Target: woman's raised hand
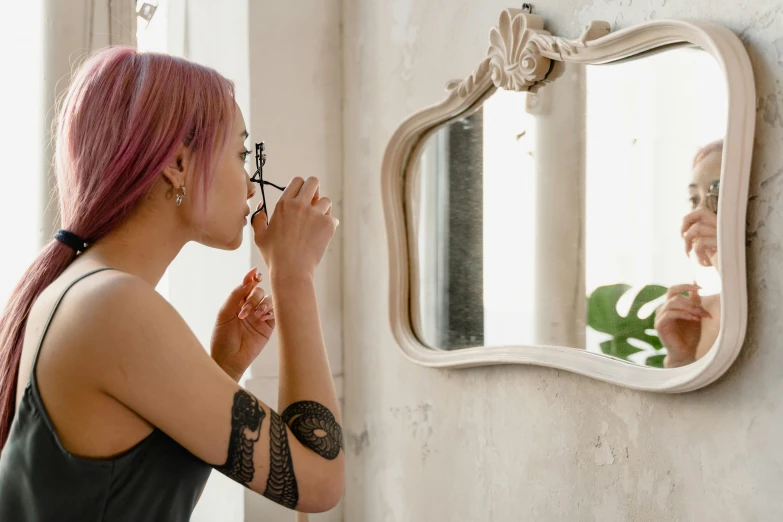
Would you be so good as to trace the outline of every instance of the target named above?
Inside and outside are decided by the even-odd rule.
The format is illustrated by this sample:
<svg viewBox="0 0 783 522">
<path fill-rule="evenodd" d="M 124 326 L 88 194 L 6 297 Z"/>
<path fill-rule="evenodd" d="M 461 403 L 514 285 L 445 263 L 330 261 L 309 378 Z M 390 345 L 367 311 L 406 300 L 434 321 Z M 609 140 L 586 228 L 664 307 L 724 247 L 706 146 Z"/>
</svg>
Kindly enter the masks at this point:
<svg viewBox="0 0 783 522">
<path fill-rule="evenodd" d="M 320 197 L 319 180 L 312 176 L 304 180 L 300 177 L 294 177 L 290 182 L 277 203 L 272 217 L 267 224 L 263 211 L 253 222 L 254 239 L 270 272 L 270 276 L 274 277 L 280 275 L 301 275 L 312 276 L 336 230 L 339 221 L 331 215 L 331 201 L 325 197 Z"/>
<path fill-rule="evenodd" d="M 696 360 L 696 352 L 701 336 L 702 318 L 711 316 L 701 305 L 701 298 L 698 293 L 699 287 L 695 284 L 674 285 L 667 291 L 667 300 L 656 312 L 654 327 L 663 345 L 667 348 L 668 354 L 665 361 L 665 367 L 674 367 L 686 365 Z M 686 291 L 688 295 L 683 295 Z"/>
</svg>

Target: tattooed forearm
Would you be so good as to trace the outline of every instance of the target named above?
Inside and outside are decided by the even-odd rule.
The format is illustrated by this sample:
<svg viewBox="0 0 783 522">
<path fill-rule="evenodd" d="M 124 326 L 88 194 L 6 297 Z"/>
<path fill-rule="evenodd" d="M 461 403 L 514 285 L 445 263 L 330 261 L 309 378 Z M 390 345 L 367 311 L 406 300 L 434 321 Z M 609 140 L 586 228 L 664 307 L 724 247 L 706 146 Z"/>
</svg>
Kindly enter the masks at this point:
<svg viewBox="0 0 783 522">
<path fill-rule="evenodd" d="M 330 411 L 319 403 L 311 401 L 301 401 L 292 404 L 283 411 L 282 418 L 291 429 L 295 437 L 305 446 L 324 458 L 331 460 L 336 458 L 343 447 L 343 437 L 341 428 Z"/>
<path fill-rule="evenodd" d="M 253 454 L 255 443 L 260 439 L 262 422 L 266 415 L 265 411 L 260 407 L 254 396 L 244 390 L 238 390 L 234 398 L 228 456 L 225 464 L 215 467 L 215 469 L 247 487 L 254 477 L 255 469 Z M 276 412 L 270 411 L 270 469 L 264 496 L 290 509 L 295 509 L 298 502 L 298 491 L 287 435 L 286 425 Z"/>
<path fill-rule="evenodd" d="M 298 502 L 298 489 L 287 438 L 287 432 L 285 424 L 277 413 L 272 410 L 270 420 L 270 471 L 264 496 L 290 509 L 295 509 Z"/>
<path fill-rule="evenodd" d="M 264 410 L 260 408 L 254 396 L 244 390 L 240 389 L 235 394 L 232 409 L 231 432 L 227 459 L 225 464 L 215 467 L 215 469 L 247 487 L 253 479 L 255 468 L 253 457 L 254 444 L 260 439 L 262 421 L 266 415 Z"/>
</svg>

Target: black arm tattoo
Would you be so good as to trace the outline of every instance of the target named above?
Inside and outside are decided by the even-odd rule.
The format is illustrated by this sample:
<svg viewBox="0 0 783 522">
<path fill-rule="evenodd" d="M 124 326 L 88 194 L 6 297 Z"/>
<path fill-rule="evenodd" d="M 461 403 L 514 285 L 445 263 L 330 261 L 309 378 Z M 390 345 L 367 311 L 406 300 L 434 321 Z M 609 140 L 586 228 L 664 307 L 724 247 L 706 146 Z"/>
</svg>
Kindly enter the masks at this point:
<svg viewBox="0 0 783 522">
<path fill-rule="evenodd" d="M 265 411 L 259 407 L 258 402 L 253 395 L 241 389 L 235 393 L 232 409 L 231 432 L 226 463 L 213 468 L 246 487 L 253 479 L 255 468 L 253 457 L 254 444 L 260 439 L 262 422 L 266 415 Z"/>
<path fill-rule="evenodd" d="M 253 480 L 255 469 L 253 458 L 254 445 L 260 439 L 262 422 L 266 415 L 265 411 L 260 407 L 256 398 L 241 388 L 235 393 L 232 411 L 231 432 L 227 459 L 225 464 L 213 468 L 246 487 Z M 264 496 L 290 509 L 295 509 L 298 502 L 298 489 L 287 437 L 286 425 L 275 411 L 270 410 L 270 469 Z"/>
<path fill-rule="evenodd" d="M 270 427 L 270 469 L 264 496 L 269 499 L 289 509 L 295 509 L 299 498 L 296 478 L 294 473 L 292 460 L 287 438 L 287 432 L 286 425 L 275 411 L 271 410 Z"/>
<path fill-rule="evenodd" d="M 343 447 L 343 437 L 341 428 L 330 411 L 319 403 L 311 401 L 300 401 L 290 405 L 282 412 L 282 418 L 291 429 L 295 437 L 305 446 L 309 448 L 319 455 L 329 460 L 335 459 Z"/>
</svg>

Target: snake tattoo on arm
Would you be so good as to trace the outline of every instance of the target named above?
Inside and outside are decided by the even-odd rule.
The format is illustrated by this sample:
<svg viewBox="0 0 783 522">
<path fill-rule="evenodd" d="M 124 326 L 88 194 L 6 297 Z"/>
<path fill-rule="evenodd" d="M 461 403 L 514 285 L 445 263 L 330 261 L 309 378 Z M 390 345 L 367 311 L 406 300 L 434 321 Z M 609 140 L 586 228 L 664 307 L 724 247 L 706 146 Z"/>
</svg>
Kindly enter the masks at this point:
<svg viewBox="0 0 783 522">
<path fill-rule="evenodd" d="M 280 416 L 274 410 L 270 410 L 270 467 L 264 496 L 290 509 L 295 509 L 299 496 L 287 434 L 287 425 L 301 444 L 328 460 L 335 460 L 343 446 L 343 437 L 341 428 L 331 412 L 325 406 L 313 401 L 300 401 L 289 405 Z M 261 429 L 266 413 L 252 394 L 240 388 L 235 394 L 232 407 L 230 440 L 226 462 L 215 469 L 246 487 L 253 480 L 255 472 L 254 447 L 261 437 Z"/>
<path fill-rule="evenodd" d="M 224 464 L 213 468 L 246 487 L 253 479 L 255 472 L 255 464 L 253 459 L 254 445 L 260 439 L 262 422 L 266 416 L 265 410 L 260 407 L 256 398 L 242 388 L 235 393 L 232 409 L 231 428 L 227 460 Z M 297 483 L 294 472 L 285 423 L 275 411 L 270 410 L 270 469 L 264 496 L 290 509 L 295 509 L 299 498 Z"/>
<path fill-rule="evenodd" d="M 282 412 L 282 418 L 299 442 L 325 459 L 332 460 L 336 458 L 343 447 L 343 437 L 341 428 L 332 413 L 325 406 L 313 401 L 300 401 L 291 404 Z"/>
</svg>

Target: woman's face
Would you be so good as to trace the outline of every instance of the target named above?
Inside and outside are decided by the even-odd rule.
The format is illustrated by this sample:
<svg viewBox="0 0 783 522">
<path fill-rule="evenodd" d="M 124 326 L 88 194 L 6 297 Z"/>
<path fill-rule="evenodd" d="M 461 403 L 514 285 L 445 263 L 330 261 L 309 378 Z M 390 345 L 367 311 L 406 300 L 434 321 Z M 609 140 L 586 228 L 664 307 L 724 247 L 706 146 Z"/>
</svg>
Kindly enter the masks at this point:
<svg viewBox="0 0 783 522">
<path fill-rule="evenodd" d="M 214 180 L 207 197 L 207 210 L 203 235 L 198 242 L 208 246 L 224 249 L 237 249 L 242 242 L 244 228 L 247 223 L 246 217 L 250 211 L 247 201 L 255 195 L 254 185 L 245 169 L 246 157 L 249 162 L 253 159 L 251 154 L 245 154 L 249 150 L 245 143 L 248 137 L 245 122 L 240 108 L 235 104 L 236 115 L 233 128 L 227 142 L 225 149 L 218 161 Z"/>
<path fill-rule="evenodd" d="M 720 151 L 714 151 L 706 156 L 693 167 L 692 174 L 692 179 L 689 187 L 690 193 L 691 209 L 695 210 L 703 208 L 715 213 L 717 212 L 717 199 L 718 192 L 716 189 L 720 180 L 721 166 L 721 155 Z"/>
<path fill-rule="evenodd" d="M 717 267 L 717 214 L 721 165 L 721 152 L 717 150 L 708 154 L 695 165 L 692 171 L 692 180 L 689 186 L 691 206 L 691 211 L 683 220 L 682 232 L 686 247 L 686 251 L 689 255 L 694 254 L 700 265 Z"/>
</svg>

